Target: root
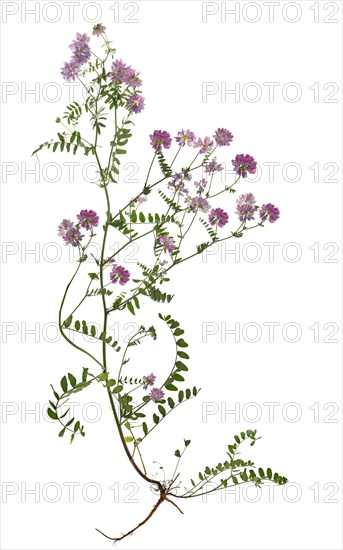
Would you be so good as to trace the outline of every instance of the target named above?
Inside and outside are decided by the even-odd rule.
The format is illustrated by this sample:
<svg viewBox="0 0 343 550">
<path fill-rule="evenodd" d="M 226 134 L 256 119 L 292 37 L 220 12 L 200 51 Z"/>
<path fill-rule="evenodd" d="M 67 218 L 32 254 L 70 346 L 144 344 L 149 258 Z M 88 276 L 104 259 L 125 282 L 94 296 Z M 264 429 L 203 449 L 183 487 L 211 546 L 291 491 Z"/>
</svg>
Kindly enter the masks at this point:
<svg viewBox="0 0 343 550">
<path fill-rule="evenodd" d="M 167 496 L 165 493 L 161 493 L 159 499 L 150 512 L 146 518 L 135 527 L 123 535 L 119 537 L 111 537 L 107 535 L 98 529 L 95 530 L 108 539 L 116 542 L 122 540 L 132 534 L 142 526 L 149 521 L 149 520 L 157 510 L 160 505 L 165 501 L 167 501 L 177 508 L 181 514 L 183 514 L 182 510 L 171 500 Z"/>
<path fill-rule="evenodd" d="M 182 510 L 175 504 L 177 503 L 175 503 L 166 496 L 165 499 L 167 501 L 173 505 L 178 509 L 181 514 L 183 514 Z"/>
</svg>

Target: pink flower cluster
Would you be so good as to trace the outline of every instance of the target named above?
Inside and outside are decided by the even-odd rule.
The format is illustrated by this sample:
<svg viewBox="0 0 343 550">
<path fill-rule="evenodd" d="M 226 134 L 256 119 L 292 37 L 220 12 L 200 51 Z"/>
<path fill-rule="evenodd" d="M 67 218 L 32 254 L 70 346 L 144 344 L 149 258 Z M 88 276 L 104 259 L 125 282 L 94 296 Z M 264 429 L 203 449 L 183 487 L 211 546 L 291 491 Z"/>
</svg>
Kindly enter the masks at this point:
<svg viewBox="0 0 343 550">
<path fill-rule="evenodd" d="M 129 271 L 122 266 L 118 265 L 113 265 L 112 269 L 109 275 L 111 280 L 114 284 L 118 282 L 122 286 L 126 284 L 130 279 L 130 275 Z"/>
<path fill-rule="evenodd" d="M 91 51 L 89 46 L 90 38 L 87 34 L 76 33 L 76 37 L 70 46 L 73 54 L 71 60 L 65 63 L 61 70 L 62 77 L 68 81 L 73 80 L 81 74 L 81 68 L 83 64 L 90 60 L 91 56 Z M 142 81 L 139 77 L 139 72 L 135 71 L 132 67 L 127 65 L 121 60 L 115 60 L 112 64 L 111 69 L 107 76 L 115 83 L 124 83 L 129 87 L 135 89 L 141 86 Z M 145 101 L 143 96 L 136 92 L 130 95 L 126 99 L 126 105 L 127 109 L 136 114 L 141 112 L 144 108 Z M 105 33 L 106 27 L 100 23 L 94 25 L 92 34 L 99 37 Z"/>
<path fill-rule="evenodd" d="M 161 388 L 156 388 L 156 387 L 151 390 L 149 395 L 152 401 L 156 402 L 162 400 L 165 394 Z M 153 386 L 153 385 L 155 381 L 156 377 L 152 372 L 151 374 L 143 377 L 143 389 L 147 390 L 148 386 Z"/>
<path fill-rule="evenodd" d="M 133 88 L 137 88 L 141 86 L 142 81 L 139 77 L 139 72 L 135 71 L 131 66 L 127 66 L 122 60 L 117 60 L 112 63 L 111 71 L 108 74 L 108 76 L 112 82 L 117 83 L 124 83 Z"/>
<path fill-rule="evenodd" d="M 223 128 L 218 128 L 213 135 L 214 140 L 207 136 L 204 138 L 196 138 L 195 133 L 188 129 L 179 131 L 175 139 L 181 148 L 186 145 L 190 147 L 198 148 L 200 154 L 204 154 L 211 150 L 215 142 L 218 147 L 227 146 L 231 143 L 233 136 L 231 132 Z M 157 151 L 161 151 L 163 147 L 169 150 L 172 140 L 171 136 L 168 132 L 160 130 L 155 130 L 154 133 L 150 135 L 152 147 Z"/>
<path fill-rule="evenodd" d="M 61 73 L 64 79 L 68 81 L 73 80 L 80 74 L 82 65 L 90 59 L 91 55 L 89 44 L 90 39 L 87 34 L 76 33 L 76 37 L 69 46 L 72 51 L 72 56 L 70 61 L 65 63 L 61 70 Z"/>
<path fill-rule="evenodd" d="M 184 196 L 184 201 L 188 206 L 189 211 L 195 214 L 199 212 L 206 213 L 211 209 L 207 219 L 211 225 L 222 228 L 228 223 L 229 219 L 227 212 L 220 208 L 212 209 L 206 197 L 202 196 L 208 183 L 205 178 L 193 183 L 198 193 L 194 198 L 189 195 L 189 190 L 185 185 L 185 181 L 190 181 L 192 177 L 186 168 L 180 173 L 176 173 L 167 184 L 168 188 L 180 196 Z M 212 150 L 215 141 L 217 147 L 229 146 L 234 138 L 229 130 L 222 128 L 218 128 L 213 135 L 213 141 L 208 135 L 204 138 L 196 138 L 195 133 L 189 129 L 179 131 L 175 138 L 180 148 L 186 146 L 200 149 L 198 154 L 203 154 Z M 255 219 L 254 214 L 260 208 L 255 205 L 255 199 L 252 193 L 241 195 L 237 201 L 236 213 L 242 223 Z M 257 162 L 250 154 L 238 154 L 232 162 L 235 171 L 239 177 L 247 178 L 248 173 L 256 174 Z M 161 152 L 162 148 L 170 149 L 172 140 L 170 133 L 164 130 L 155 130 L 150 136 L 150 142 L 155 151 Z M 277 207 L 270 203 L 262 205 L 259 214 L 262 222 L 268 220 L 273 223 L 279 218 L 280 213 Z M 204 164 L 205 173 L 212 177 L 215 173 L 223 170 L 223 165 L 218 163 L 215 157 L 210 161 Z M 159 242 L 164 248 L 165 252 L 172 252 L 175 247 L 174 241 L 169 237 L 160 237 Z"/>
<path fill-rule="evenodd" d="M 98 37 L 105 33 L 106 28 L 103 24 L 99 23 L 93 26 L 93 31 L 92 33 L 93 35 Z"/>
<path fill-rule="evenodd" d="M 173 238 L 166 235 L 161 235 L 157 240 L 157 244 L 163 247 L 163 249 L 165 253 L 167 252 L 172 253 L 175 248 L 175 242 Z"/>
<path fill-rule="evenodd" d="M 99 218 L 97 214 L 92 210 L 81 210 L 77 217 L 79 221 L 77 224 L 66 219 L 62 220 L 62 221 L 58 227 L 58 234 L 63 240 L 66 246 L 69 244 L 75 247 L 80 245 L 81 241 L 84 237 L 84 234 L 81 233 L 80 228 L 81 227 L 87 230 L 91 230 L 93 227 L 97 227 L 99 222 Z"/>
</svg>

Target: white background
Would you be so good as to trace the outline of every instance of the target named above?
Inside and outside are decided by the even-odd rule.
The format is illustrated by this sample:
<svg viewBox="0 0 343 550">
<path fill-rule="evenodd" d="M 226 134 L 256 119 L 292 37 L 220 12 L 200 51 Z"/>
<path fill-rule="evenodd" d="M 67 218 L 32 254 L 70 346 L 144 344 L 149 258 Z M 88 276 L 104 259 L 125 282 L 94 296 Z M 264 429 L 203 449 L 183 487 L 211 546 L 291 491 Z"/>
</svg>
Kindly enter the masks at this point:
<svg viewBox="0 0 343 550">
<path fill-rule="evenodd" d="M 260 181 L 240 183 L 239 191 L 255 193 L 258 203 L 272 202 L 282 210 L 279 222 L 246 234 L 233 255 L 224 251 L 193 260 L 172 273 L 171 292 L 177 294 L 169 307 L 144 301 L 140 316 L 116 318 L 122 340 L 130 331 L 127 321 L 155 325 L 160 334 L 156 343 L 149 342 L 136 353 L 132 368 L 140 375 L 154 370 L 162 380 L 173 354 L 165 329 L 157 319 L 157 311 L 174 315 L 185 329 L 191 357 L 190 383 L 203 388 L 198 398 L 178 409 L 143 447 L 150 475 L 158 473 L 157 460 L 170 472 L 174 466 L 174 452 L 184 437 L 193 439 L 184 460 L 182 478 L 185 484 L 206 466 L 225 460 L 226 447 L 241 430 L 256 428 L 263 437 L 254 448 L 245 448 L 243 456 L 290 478 L 289 489 L 275 488 L 274 500 L 265 485 L 258 502 L 252 502 L 257 492 L 209 496 L 207 502 L 196 499 L 181 502 L 184 517 L 168 504 L 163 505 L 148 524 L 116 547 L 135 549 L 341 549 L 341 330 L 324 343 L 340 320 L 341 141 L 339 132 L 342 5 L 337 2 L 278 2 L 272 23 L 269 3 L 226 2 L 227 7 L 236 9 L 236 17 L 220 11 L 225 3 L 209 3 L 207 21 L 202 2 L 143 2 L 129 3 L 75 3 L 74 18 L 70 17 L 70 5 L 36 2 L 36 15 L 25 15 L 34 2 L 2 2 L 2 132 L 3 329 L 2 396 L 2 548 L 7 549 L 63 549 L 110 548 L 112 544 L 95 531 L 95 526 L 114 536 L 133 527 L 146 516 L 156 499 L 127 463 L 100 385 L 80 394 L 77 411 L 102 412 L 99 422 L 85 422 L 87 435 L 70 446 L 67 439 L 58 439 L 56 425 L 48 421 L 43 408 L 50 397 L 50 387 L 69 371 L 77 375 L 89 362 L 61 340 L 53 342 L 55 332 L 46 325 L 56 322 L 59 301 L 73 270 L 67 249 L 57 244 L 56 227 L 62 218 L 73 218 L 81 208 L 93 208 L 103 216 L 104 204 L 100 190 L 83 179 L 82 168 L 87 159 L 42 152 L 36 176 L 24 174 L 38 162 L 29 155 L 38 144 L 56 134 L 55 118 L 63 113 L 69 90 L 59 75 L 61 64 L 70 57 L 68 46 L 76 31 L 90 33 L 97 11 L 122 59 L 141 71 L 146 108 L 138 118 L 127 161 L 138 164 L 137 184 L 127 183 L 114 191 L 113 208 L 126 196 L 139 190 L 151 159 L 149 135 L 154 129 L 166 129 L 173 135 L 182 128 L 190 128 L 200 136 L 211 135 L 217 127 L 229 128 L 235 137 L 230 149 L 221 148 L 219 158 L 228 164 L 237 153 L 251 153 L 259 162 Z M 300 340 L 292 343 L 293 329 L 283 337 L 282 330 L 290 322 L 301 328 Z M 202 97 L 203 82 L 217 83 L 219 92 L 207 98 Z M 52 183 L 54 171 L 44 173 L 44 166 L 52 162 L 60 164 L 61 178 Z M 230 214 L 230 229 L 235 229 L 234 196 L 224 203 Z M 261 326 L 261 338 L 253 344 L 254 328 L 245 333 L 247 322 Z M 274 342 L 269 342 L 267 322 L 279 323 Z M 239 323 L 240 342 L 222 331 Z M 79 162 L 73 183 L 64 162 Z M 232 89 L 236 84 L 239 95 L 220 96 L 222 86 Z M 211 323 L 217 334 L 203 338 L 206 323 Z M 264 243 L 277 243 L 273 262 Z M 70 502 L 68 482 L 76 483 L 74 502 Z M 97 503 L 94 487 L 85 492 L 90 482 L 102 490 Z M 269 95 L 268 82 L 276 82 L 274 101 Z M 59 248 L 62 256 L 55 263 L 48 256 Z M 268 402 L 276 403 L 274 422 L 269 413 Z M 278 162 L 273 179 L 266 163 Z M 294 90 L 293 82 L 302 95 L 292 102 Z M 309 327 L 317 323 L 320 341 Z M 209 402 L 213 415 L 203 417 Z M 251 101 L 258 90 L 263 93 L 258 101 Z M 250 261 L 258 251 L 262 252 L 259 261 Z M 317 163 L 319 178 L 310 167 Z M 36 487 L 36 496 L 25 491 Z M 328 178 L 337 164 L 339 171 Z M 57 488 L 60 499 L 53 503 Z M 36 327 L 36 335 L 25 332 Z M 236 415 L 224 412 L 236 408 Z M 25 252 L 36 248 L 36 255 Z"/>
</svg>

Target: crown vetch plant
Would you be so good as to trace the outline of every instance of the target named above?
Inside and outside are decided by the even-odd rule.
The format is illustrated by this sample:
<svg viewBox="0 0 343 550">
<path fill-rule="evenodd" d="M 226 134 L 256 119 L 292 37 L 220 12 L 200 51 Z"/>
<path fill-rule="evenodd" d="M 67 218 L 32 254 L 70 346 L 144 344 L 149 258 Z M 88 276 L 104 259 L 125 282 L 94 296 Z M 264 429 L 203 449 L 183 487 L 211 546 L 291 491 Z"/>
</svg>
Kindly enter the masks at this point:
<svg viewBox="0 0 343 550">
<path fill-rule="evenodd" d="M 98 185 L 104 194 L 105 212 L 100 215 L 91 209 L 81 209 L 73 221 L 64 218 L 58 227 L 58 234 L 67 246 L 75 247 L 79 254 L 76 268 L 64 292 L 59 312 L 59 329 L 66 341 L 88 357 L 89 365 L 79 374 L 68 373 L 60 380 L 60 389 L 52 387 L 54 399 L 50 401 L 49 416 L 60 424 L 59 437 L 69 433 L 71 443 L 77 435 L 85 435 L 84 427 L 76 418 L 67 419 L 69 409 L 64 407 L 71 396 L 96 382 L 104 388 L 110 403 L 114 421 L 127 457 L 138 475 L 155 488 L 158 500 L 146 518 L 124 535 L 110 538 L 115 541 L 123 539 L 148 521 L 163 502 L 170 502 L 181 512 L 175 500 L 192 498 L 228 487 L 251 482 L 257 485 L 269 480 L 283 486 L 288 480 L 270 469 L 257 468 L 253 462 L 238 457 L 241 445 L 248 442 L 252 447 L 258 439 L 255 430 L 248 430 L 236 435 L 218 464 L 204 467 L 185 487 L 179 469 L 181 460 L 191 441 L 185 438 L 182 448 L 175 450 L 176 464 L 168 479 L 157 480 L 152 477 L 143 459 L 144 446 L 148 437 L 177 408 L 197 396 L 200 390 L 196 387 L 184 389 L 189 357 L 183 329 L 169 314 L 158 316 L 169 329 L 173 348 L 171 370 L 163 382 L 156 385 L 156 373 L 138 373 L 128 369 L 129 353 L 147 337 L 157 338 L 156 328 L 140 326 L 129 339 L 122 354 L 120 344 L 107 334 L 109 316 L 127 310 L 134 316 L 147 299 L 169 304 L 174 296 L 163 290 L 172 269 L 201 254 L 214 243 L 243 237 L 245 231 L 262 226 L 267 221 L 273 223 L 280 217 L 278 208 L 269 203 L 258 206 L 253 193 L 242 193 L 236 201 L 235 213 L 229 216 L 219 198 L 233 194 L 237 183 L 256 171 L 256 160 L 249 154 L 237 154 L 231 163 L 237 178 L 230 184 L 218 189 L 217 177 L 224 168 L 213 153 L 231 145 L 234 135 L 228 130 L 220 127 L 210 136 L 199 138 L 189 129 L 179 131 L 174 138 L 178 149 L 170 161 L 166 158 L 174 140 L 167 130 L 155 130 L 149 135 L 153 156 L 142 190 L 114 213 L 110 200 L 111 186 L 118 184 L 122 159 L 131 136 L 135 118 L 144 108 L 144 98 L 141 92 L 142 81 L 137 71 L 117 57 L 101 23 L 93 27 L 93 35 L 102 40 L 103 55 L 93 53 L 90 48 L 90 36 L 78 33 L 70 46 L 73 55 L 60 71 L 65 81 L 78 80 L 86 91 L 86 99 L 82 104 L 75 101 L 68 105 L 63 116 L 56 121 L 61 127 L 56 138 L 42 144 L 33 153 L 46 149 L 94 156 L 98 169 Z M 97 234 L 101 234 L 101 253 L 98 258 L 92 254 L 97 269 L 89 274 L 88 285 L 79 303 L 67 307 L 66 300 L 70 289 L 87 260 L 90 245 Z M 129 245 L 143 239 L 148 239 L 153 251 L 153 266 L 138 261 L 133 273 L 119 263 L 118 254 Z M 101 332 L 77 312 L 95 298 L 98 302 L 102 317 Z M 87 335 L 100 344 L 99 358 L 72 340 L 72 333 Z M 196 248 L 184 253 L 185 239 L 191 229 L 195 229 L 197 221 L 203 236 Z M 161 206 L 158 212 L 145 211 L 145 203 L 149 204 L 149 196 L 157 190 Z M 186 149 L 194 152 L 193 160 L 177 170 L 173 167 Z M 110 254 L 108 250 L 114 235 L 121 238 L 120 250 Z M 114 354 L 118 364 L 116 372 L 110 372 L 107 354 Z M 80 131 L 79 121 L 82 117 L 91 122 L 91 132 Z M 160 175 L 156 181 L 151 181 L 152 170 L 157 163 Z M 207 483 L 214 480 L 217 485 L 208 490 Z M 106 125 L 111 137 L 106 136 Z"/>
</svg>

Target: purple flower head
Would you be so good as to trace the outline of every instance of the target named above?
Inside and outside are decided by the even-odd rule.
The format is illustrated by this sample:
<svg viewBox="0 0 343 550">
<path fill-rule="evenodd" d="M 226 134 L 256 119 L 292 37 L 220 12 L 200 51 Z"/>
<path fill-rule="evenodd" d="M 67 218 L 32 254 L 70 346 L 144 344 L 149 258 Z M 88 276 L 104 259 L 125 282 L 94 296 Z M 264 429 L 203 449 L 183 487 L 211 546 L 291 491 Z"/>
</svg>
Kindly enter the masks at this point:
<svg viewBox="0 0 343 550">
<path fill-rule="evenodd" d="M 80 233 L 80 229 L 76 226 L 75 227 L 71 227 L 66 233 L 63 239 L 65 242 L 65 244 L 70 244 L 75 247 L 79 245 L 80 245 L 81 241 L 84 236 Z"/>
<path fill-rule="evenodd" d="M 200 196 L 196 196 L 190 200 L 189 204 L 191 211 L 195 213 L 199 211 L 206 213 L 207 213 L 210 208 L 210 205 L 207 200 Z"/>
<path fill-rule="evenodd" d="M 234 171 L 239 175 L 246 179 L 248 173 L 255 174 L 256 172 L 257 163 L 251 155 L 247 154 L 246 155 L 242 154 L 238 154 L 232 162 L 234 167 Z"/>
<path fill-rule="evenodd" d="M 212 173 L 218 172 L 223 170 L 223 168 L 222 164 L 218 164 L 216 161 L 216 158 L 213 158 L 213 160 L 209 162 L 209 163 L 205 165 L 205 173 L 214 174 Z"/>
<path fill-rule="evenodd" d="M 76 45 L 81 44 L 88 44 L 90 41 L 90 37 L 86 34 L 85 33 L 83 34 L 77 32 L 76 34 L 76 38 L 69 47 L 73 50 Z"/>
<path fill-rule="evenodd" d="M 91 55 L 91 53 L 90 49 L 88 45 L 84 43 L 78 43 L 74 48 L 73 52 L 73 56 L 72 59 L 73 59 L 81 65 L 85 63 L 90 59 Z"/>
<path fill-rule="evenodd" d="M 238 216 L 240 221 L 243 222 L 253 220 L 255 219 L 254 215 L 255 213 L 255 209 L 253 205 L 251 204 L 245 203 L 243 204 L 237 204 L 236 213 Z"/>
<path fill-rule="evenodd" d="M 200 138 L 195 142 L 194 143 L 194 147 L 198 147 L 200 148 L 199 152 L 200 154 L 204 154 L 208 152 L 212 147 L 213 145 L 213 141 L 209 138 L 211 137 L 206 136 L 203 140 Z"/>
<path fill-rule="evenodd" d="M 180 147 L 184 147 L 187 143 L 188 146 L 193 146 L 196 140 L 195 134 L 191 131 L 189 129 L 185 131 L 183 130 L 178 132 L 176 137 L 175 138 L 176 142 L 178 143 Z"/>
<path fill-rule="evenodd" d="M 163 399 L 164 395 L 164 393 L 162 389 L 158 388 L 153 388 L 149 394 L 152 401 L 156 402 Z"/>
<path fill-rule="evenodd" d="M 80 223 L 81 227 L 85 228 L 87 230 L 91 229 L 91 227 L 97 227 L 99 222 L 99 218 L 97 214 L 92 210 L 81 210 L 77 217 Z"/>
<path fill-rule="evenodd" d="M 207 183 L 206 179 L 203 179 L 198 182 L 194 182 L 194 184 L 197 189 L 197 193 L 200 194 L 203 192 L 207 184 Z"/>
<path fill-rule="evenodd" d="M 134 93 L 128 98 L 127 103 L 128 108 L 134 113 L 138 114 L 139 113 L 144 109 L 144 98 L 142 95 Z"/>
<path fill-rule="evenodd" d="M 124 81 L 125 83 L 134 88 L 140 87 L 142 85 L 142 81 L 139 77 L 139 72 L 137 72 L 133 69 L 130 66 L 127 72 L 126 77 Z"/>
<path fill-rule="evenodd" d="M 75 225 L 70 220 L 64 219 L 63 220 L 59 226 L 58 227 L 58 236 L 62 237 L 63 238 L 68 230 Z"/>
<path fill-rule="evenodd" d="M 126 75 L 129 68 L 122 60 L 117 60 L 112 63 L 111 70 L 108 74 L 109 78 L 114 82 L 120 82 L 120 83 L 125 81 Z"/>
<path fill-rule="evenodd" d="M 256 202 L 254 195 L 252 193 L 248 193 L 246 194 L 242 194 L 236 201 L 238 205 L 254 205 Z"/>
<path fill-rule="evenodd" d="M 166 235 L 162 236 L 160 236 L 157 241 L 158 244 L 162 246 L 165 253 L 167 252 L 172 253 L 175 248 L 175 242 L 173 238 Z"/>
<path fill-rule="evenodd" d="M 260 217 L 262 221 L 266 221 L 269 217 L 269 223 L 273 223 L 280 217 L 280 213 L 279 209 L 272 204 L 268 203 L 261 206 L 260 213 Z"/>
<path fill-rule="evenodd" d="M 139 204 L 145 203 L 148 199 L 146 195 L 142 194 L 138 196 L 137 199 L 136 199 Z"/>
<path fill-rule="evenodd" d="M 217 209 L 212 209 L 208 217 L 209 221 L 212 226 L 217 225 L 215 226 L 223 227 L 228 223 L 229 217 L 227 213 L 223 210 L 220 208 L 215 208 Z"/>
<path fill-rule="evenodd" d="M 189 191 L 185 186 L 184 180 L 172 179 L 167 185 L 168 188 L 178 193 L 182 196 L 183 195 L 187 195 Z"/>
<path fill-rule="evenodd" d="M 149 386 L 153 386 L 153 385 L 155 381 L 156 377 L 153 373 L 149 374 L 151 375 L 143 376 L 143 383 L 144 383 L 143 388 L 145 391 L 148 387 Z"/>
<path fill-rule="evenodd" d="M 150 136 L 150 143 L 154 149 L 158 152 L 161 152 L 162 148 L 162 146 L 167 149 L 169 149 L 170 148 L 172 139 L 170 135 L 167 131 L 157 130 L 155 130 Z"/>
<path fill-rule="evenodd" d="M 93 35 L 98 37 L 105 32 L 106 28 L 103 24 L 99 23 L 93 26 L 93 31 L 92 33 Z"/>
<path fill-rule="evenodd" d="M 242 194 L 236 201 L 237 205 L 236 212 L 239 218 L 239 220 L 243 222 L 248 221 L 255 219 L 254 216 L 256 208 L 254 207 L 256 201 L 254 196 L 251 192 L 247 194 Z"/>
<path fill-rule="evenodd" d="M 233 140 L 233 136 L 231 132 L 229 130 L 222 128 L 218 128 L 213 136 L 218 147 L 219 146 L 226 146 L 230 145 L 231 141 Z"/>
<path fill-rule="evenodd" d="M 65 245 L 69 244 L 75 247 L 79 245 L 84 235 L 81 234 L 78 226 L 74 226 L 73 222 L 69 220 L 63 220 L 61 224 L 58 227 L 58 235 L 61 236 L 64 241 Z"/>
<path fill-rule="evenodd" d="M 117 60 L 112 63 L 111 70 L 108 75 L 113 82 L 117 83 L 117 82 L 121 83 L 123 82 L 134 88 L 138 87 L 142 84 L 142 80 L 138 78 L 138 74 L 135 70 L 130 67 L 132 66 L 128 66 L 121 60 Z"/>
<path fill-rule="evenodd" d="M 175 174 L 170 182 L 168 182 L 167 187 L 172 190 L 180 194 L 181 195 L 186 195 L 188 194 L 188 190 L 185 186 L 184 180 L 188 181 L 191 180 L 192 176 L 187 171 L 183 171 L 183 172 Z"/>
<path fill-rule="evenodd" d="M 73 53 L 72 59 L 79 63 L 80 66 L 89 60 L 91 56 L 91 52 L 88 44 L 91 39 L 85 34 L 77 33 L 76 38 L 69 46 Z"/>
<path fill-rule="evenodd" d="M 128 270 L 127 270 L 123 267 L 118 265 L 114 265 L 110 273 L 110 277 L 111 281 L 115 284 L 119 281 L 119 284 L 123 286 L 124 285 L 128 282 L 130 278 L 130 274 Z"/>
<path fill-rule="evenodd" d="M 69 81 L 71 80 L 75 80 L 75 77 L 79 75 L 81 71 L 80 67 L 79 62 L 72 58 L 70 62 L 65 62 L 64 65 L 61 70 L 61 73 L 64 79 L 65 80 Z"/>
</svg>

